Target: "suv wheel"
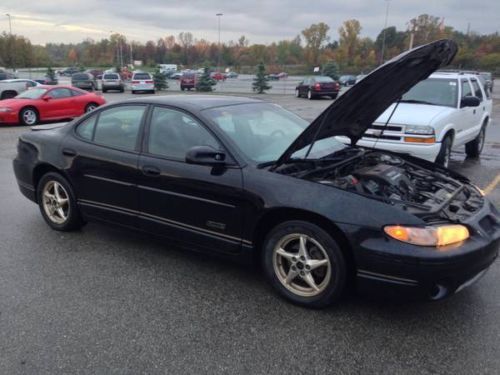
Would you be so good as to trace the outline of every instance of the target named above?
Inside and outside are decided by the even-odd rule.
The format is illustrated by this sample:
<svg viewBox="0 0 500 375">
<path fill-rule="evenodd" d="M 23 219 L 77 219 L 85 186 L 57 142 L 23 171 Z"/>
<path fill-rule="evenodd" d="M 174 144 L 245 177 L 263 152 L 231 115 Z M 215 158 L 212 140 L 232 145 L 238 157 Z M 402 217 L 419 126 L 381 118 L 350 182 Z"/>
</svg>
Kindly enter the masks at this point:
<svg viewBox="0 0 500 375">
<path fill-rule="evenodd" d="M 287 221 L 274 228 L 267 237 L 263 246 L 263 264 L 265 272 L 271 284 L 279 294 L 294 303 L 308 307 L 321 308 L 332 304 L 338 300 L 342 294 L 346 281 L 346 264 L 342 253 L 339 247 L 332 237 L 322 229 L 314 224 L 302 221 Z"/>
<path fill-rule="evenodd" d="M 467 143 L 465 146 L 466 155 L 469 157 L 476 158 L 480 155 L 484 147 L 485 138 L 486 126 L 487 125 L 483 125 L 477 137 L 473 140 Z"/>
<path fill-rule="evenodd" d="M 435 162 L 440 165 L 445 167 L 446 168 L 448 167 L 451 154 L 452 144 L 452 139 L 451 135 L 446 135 L 443 141 L 442 142 L 440 151 L 437 157 Z"/>
</svg>

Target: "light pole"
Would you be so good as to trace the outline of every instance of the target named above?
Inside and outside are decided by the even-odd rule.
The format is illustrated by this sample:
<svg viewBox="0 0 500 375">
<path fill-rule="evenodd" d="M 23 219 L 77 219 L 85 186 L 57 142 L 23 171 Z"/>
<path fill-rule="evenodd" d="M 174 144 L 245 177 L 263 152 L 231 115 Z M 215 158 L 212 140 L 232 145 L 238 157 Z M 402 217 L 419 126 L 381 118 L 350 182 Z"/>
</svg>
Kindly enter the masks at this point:
<svg viewBox="0 0 500 375">
<path fill-rule="evenodd" d="M 219 71 L 220 70 L 221 58 L 221 42 L 220 38 L 221 28 L 221 16 L 223 16 L 223 13 L 217 13 L 216 15 L 218 18 L 218 47 L 219 51 L 218 56 L 217 70 Z"/>
<path fill-rule="evenodd" d="M 9 20 L 9 37 L 11 56 L 11 63 L 13 71 L 14 73 L 15 71 L 15 55 L 13 39 L 12 32 L 11 16 L 10 14 L 6 14 Z"/>
<path fill-rule="evenodd" d="M 383 35 L 382 46 L 381 55 L 381 59 L 380 63 L 381 65 L 384 61 L 385 48 L 386 34 L 387 25 L 388 21 L 388 17 L 390 0 L 386 0 L 386 10 L 384 26 Z"/>
</svg>

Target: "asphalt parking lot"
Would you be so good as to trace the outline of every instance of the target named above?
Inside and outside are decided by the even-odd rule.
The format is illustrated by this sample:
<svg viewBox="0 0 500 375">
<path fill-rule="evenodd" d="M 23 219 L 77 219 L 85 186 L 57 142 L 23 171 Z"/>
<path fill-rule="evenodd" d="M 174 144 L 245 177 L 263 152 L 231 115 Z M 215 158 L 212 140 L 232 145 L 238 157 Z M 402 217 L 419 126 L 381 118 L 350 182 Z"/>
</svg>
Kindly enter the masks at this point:
<svg viewBox="0 0 500 375">
<path fill-rule="evenodd" d="M 88 224 L 81 232 L 61 233 L 50 230 L 43 220 L 36 206 L 19 194 L 11 167 L 18 135 L 28 129 L 21 127 L 0 127 L 0 374 L 137 374 L 141 373 L 198 374 L 339 373 L 492 374 L 500 372 L 500 263 L 496 262 L 482 280 L 450 299 L 436 303 L 399 303 L 348 295 L 339 306 L 320 311 L 299 308 L 280 299 L 264 281 L 259 269 L 177 249 L 149 237 L 98 224 Z M 500 93 L 497 87 L 493 118 L 488 130 L 485 148 L 481 160 L 467 160 L 462 150 L 456 150 L 450 167 L 469 177 L 500 206 L 500 189 L 493 184 L 500 171 Z M 296 99 L 291 95 L 261 95 L 266 100 L 278 103 L 307 119 L 312 119 L 332 101 Z M 109 93 L 105 95 L 109 102 L 129 98 L 132 94 Z"/>
</svg>

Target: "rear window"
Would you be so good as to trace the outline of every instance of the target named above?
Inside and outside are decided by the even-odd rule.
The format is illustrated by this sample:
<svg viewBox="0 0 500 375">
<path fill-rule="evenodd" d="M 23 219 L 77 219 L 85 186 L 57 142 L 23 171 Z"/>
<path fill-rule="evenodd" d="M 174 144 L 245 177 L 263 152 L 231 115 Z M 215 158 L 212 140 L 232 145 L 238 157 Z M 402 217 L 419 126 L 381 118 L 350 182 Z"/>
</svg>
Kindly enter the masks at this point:
<svg viewBox="0 0 500 375">
<path fill-rule="evenodd" d="M 317 82 L 333 82 L 333 79 L 329 77 L 323 76 L 317 76 L 319 77 L 314 77 L 314 80 Z"/>
<path fill-rule="evenodd" d="M 103 79 L 117 79 L 119 78 L 118 74 L 104 74 Z"/>
<path fill-rule="evenodd" d="M 184 73 L 182 76 L 182 78 L 192 79 L 195 78 L 195 74 L 193 73 Z"/>
<path fill-rule="evenodd" d="M 72 77 L 71 77 L 73 81 L 79 81 L 88 80 L 90 79 L 88 74 L 81 73 L 77 73 L 77 74 L 72 75 Z"/>
<path fill-rule="evenodd" d="M 134 73 L 133 79 L 138 80 L 147 80 L 151 79 L 151 75 L 150 77 L 149 73 L 136 73 L 135 75 Z"/>
</svg>

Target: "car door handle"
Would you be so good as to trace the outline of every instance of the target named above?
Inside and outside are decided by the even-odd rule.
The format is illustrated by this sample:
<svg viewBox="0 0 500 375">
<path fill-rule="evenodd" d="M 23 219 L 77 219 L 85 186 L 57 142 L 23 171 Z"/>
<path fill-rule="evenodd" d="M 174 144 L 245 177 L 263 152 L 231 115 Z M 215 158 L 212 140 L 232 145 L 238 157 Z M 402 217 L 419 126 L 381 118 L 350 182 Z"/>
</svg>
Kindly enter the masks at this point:
<svg viewBox="0 0 500 375">
<path fill-rule="evenodd" d="M 67 148 L 64 148 L 62 151 L 62 153 L 63 155 L 73 157 L 77 155 L 77 152 L 75 150 Z"/>
<path fill-rule="evenodd" d="M 154 166 L 143 166 L 142 169 L 143 174 L 153 177 L 159 176 L 161 172 L 160 169 Z"/>
</svg>

